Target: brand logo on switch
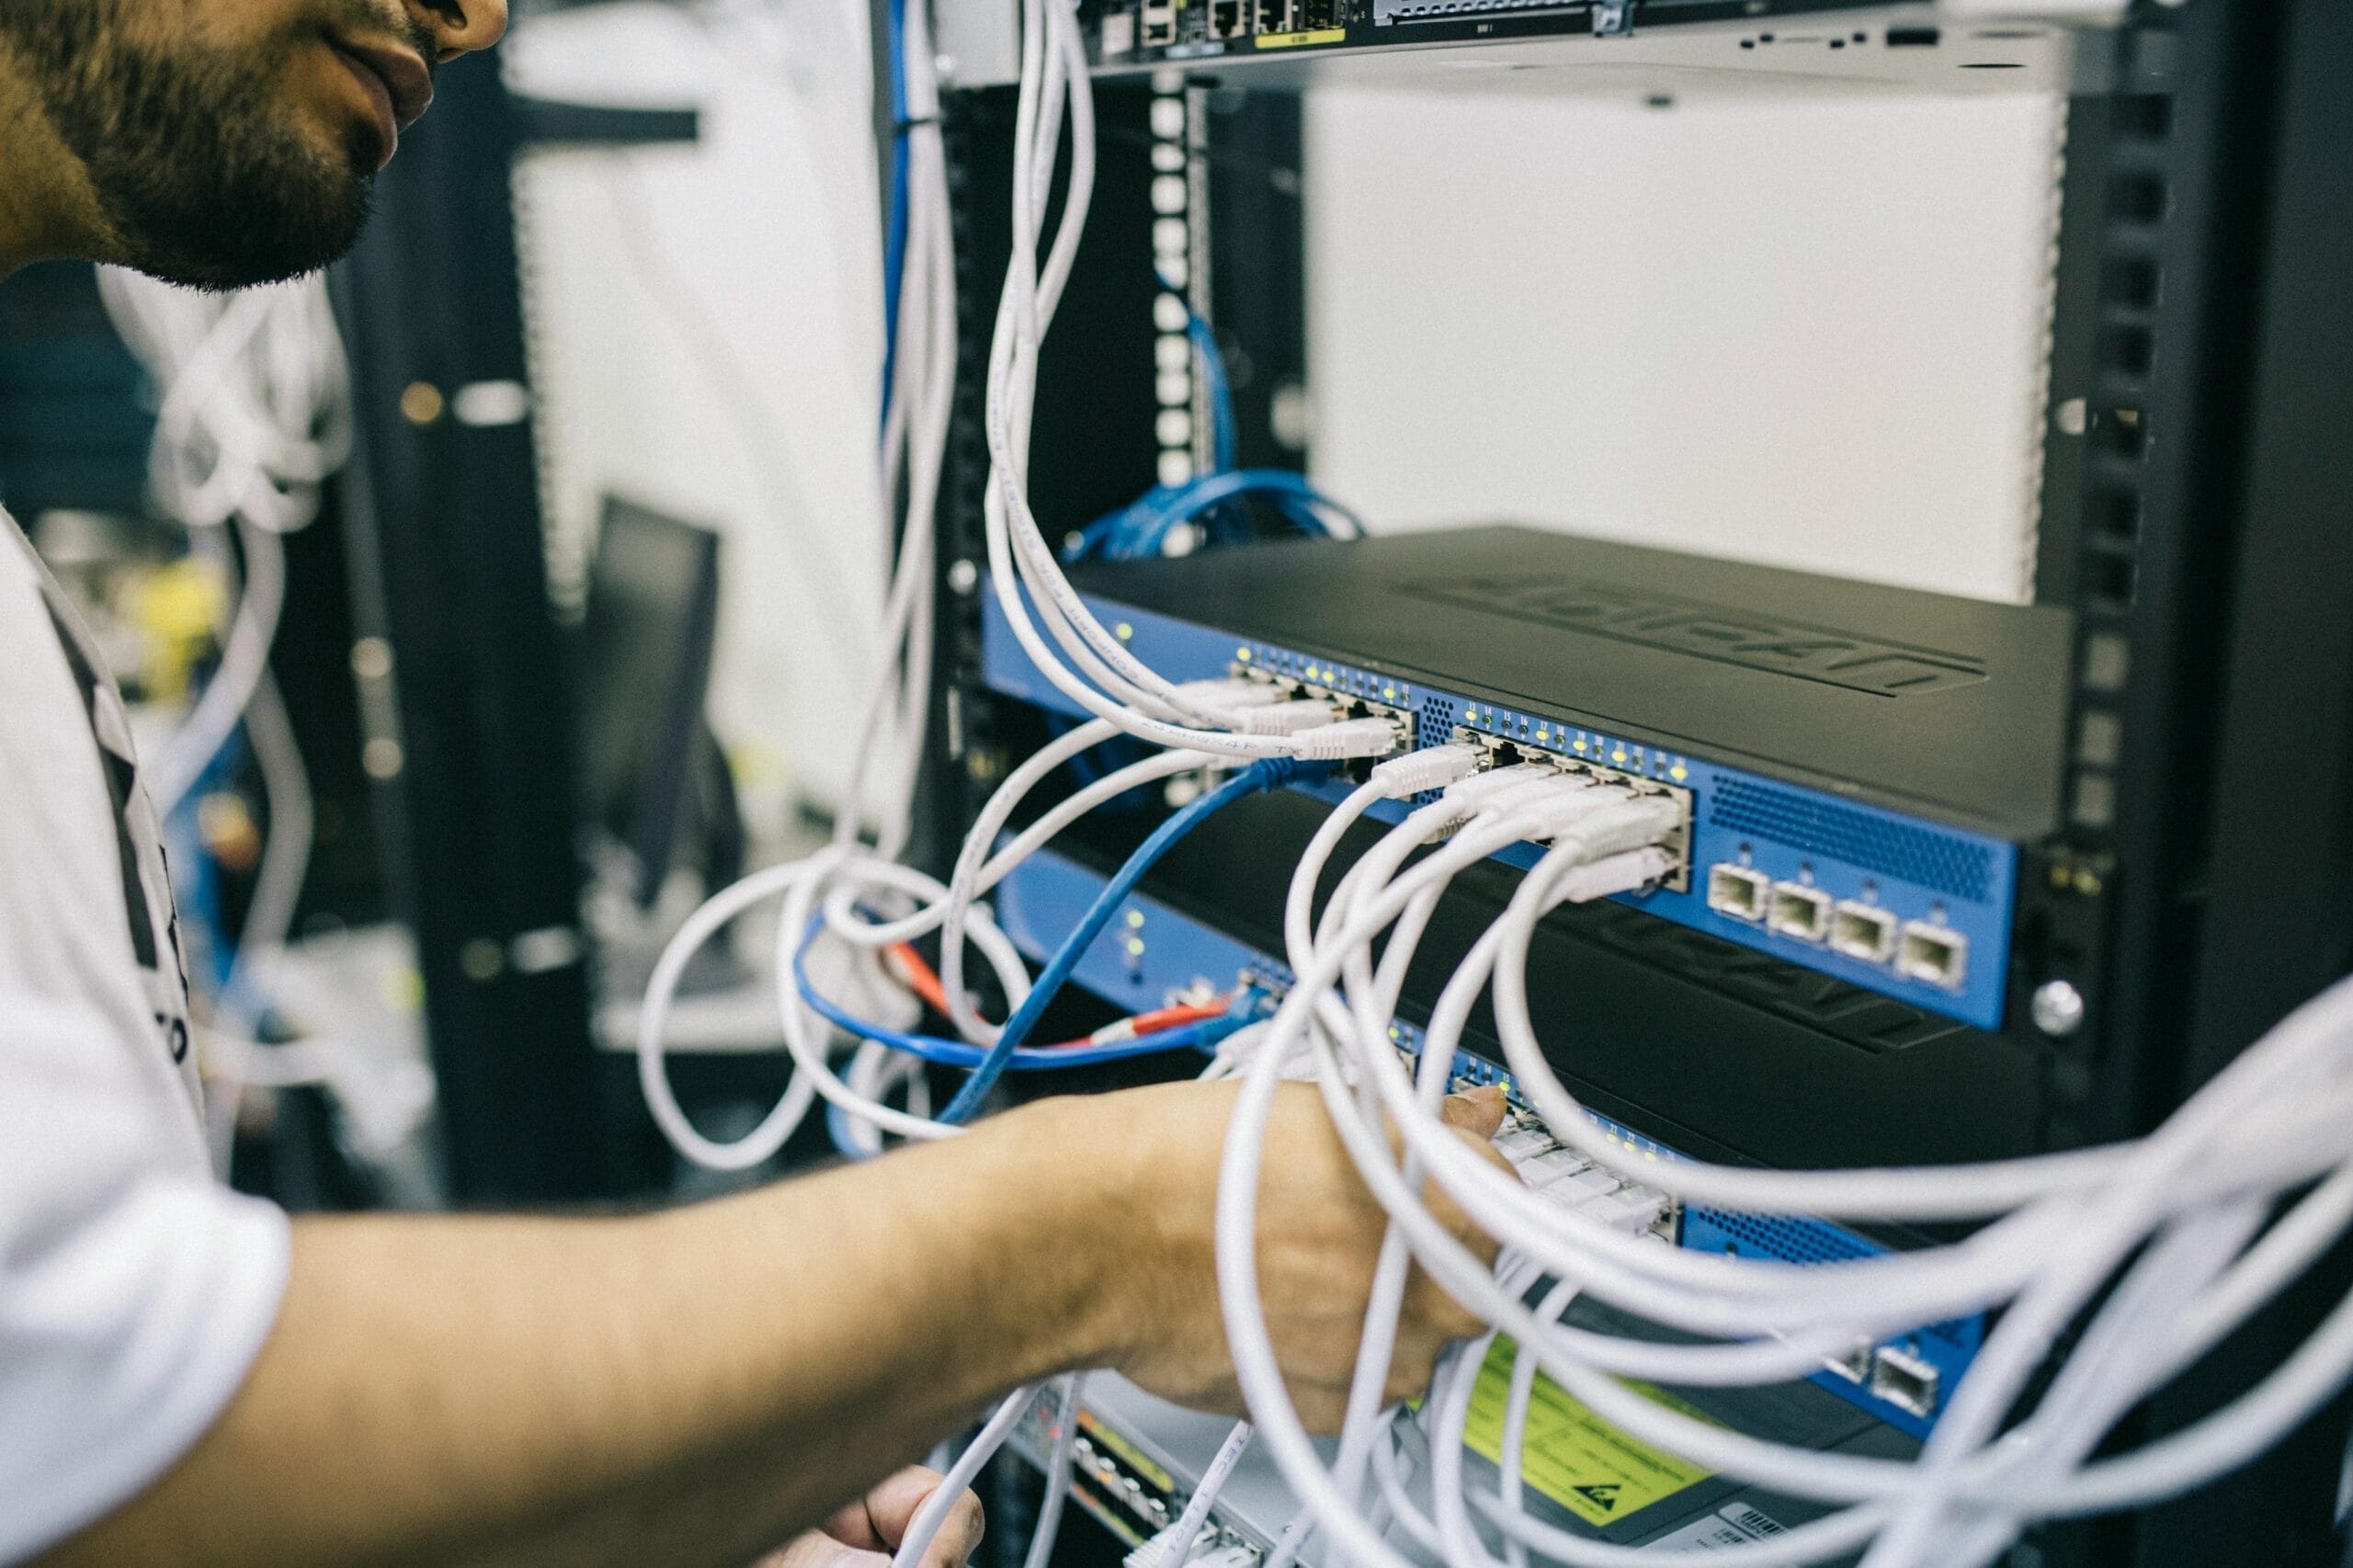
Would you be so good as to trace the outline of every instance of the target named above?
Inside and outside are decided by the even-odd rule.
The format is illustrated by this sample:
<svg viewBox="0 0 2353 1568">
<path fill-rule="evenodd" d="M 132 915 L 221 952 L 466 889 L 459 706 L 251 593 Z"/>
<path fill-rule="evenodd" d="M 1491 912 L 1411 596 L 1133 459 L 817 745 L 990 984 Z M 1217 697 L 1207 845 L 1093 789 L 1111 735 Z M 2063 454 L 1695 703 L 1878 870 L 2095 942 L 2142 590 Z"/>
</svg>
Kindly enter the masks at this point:
<svg viewBox="0 0 2353 1568">
<path fill-rule="evenodd" d="M 1453 578 L 1403 590 L 1414 596 L 1588 634 L 1828 684 L 1877 696 L 1910 697 L 1982 682 L 1988 677 L 1982 663 L 1969 656 L 1897 644 L 1824 628 L 1771 619 L 1742 610 L 1571 578 Z"/>
</svg>

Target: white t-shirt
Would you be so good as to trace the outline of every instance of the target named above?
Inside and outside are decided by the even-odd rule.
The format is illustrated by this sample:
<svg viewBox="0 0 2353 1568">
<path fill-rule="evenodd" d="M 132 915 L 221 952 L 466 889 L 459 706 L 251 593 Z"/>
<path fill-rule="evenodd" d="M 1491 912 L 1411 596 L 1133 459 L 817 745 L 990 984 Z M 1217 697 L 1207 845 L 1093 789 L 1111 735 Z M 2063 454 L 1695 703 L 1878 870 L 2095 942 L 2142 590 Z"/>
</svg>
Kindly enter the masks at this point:
<svg viewBox="0 0 2353 1568">
<path fill-rule="evenodd" d="M 244 1379 L 276 1317 L 287 1270 L 288 1222 L 276 1207 L 233 1194 L 212 1179 L 203 1135 L 177 932 L 154 813 L 137 781 L 123 704 L 77 619 L 14 523 L 0 511 L 0 1564 L 23 1560 L 103 1516 L 155 1480 L 212 1424 Z"/>
</svg>

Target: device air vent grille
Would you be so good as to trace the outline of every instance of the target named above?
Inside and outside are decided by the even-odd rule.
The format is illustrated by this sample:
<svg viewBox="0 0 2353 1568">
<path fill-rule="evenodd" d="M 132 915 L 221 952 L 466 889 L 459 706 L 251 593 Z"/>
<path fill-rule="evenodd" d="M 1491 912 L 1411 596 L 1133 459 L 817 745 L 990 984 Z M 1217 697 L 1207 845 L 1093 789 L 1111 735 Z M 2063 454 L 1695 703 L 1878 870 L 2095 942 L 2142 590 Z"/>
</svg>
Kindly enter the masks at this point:
<svg viewBox="0 0 2353 1568">
<path fill-rule="evenodd" d="M 1861 1241 L 1817 1222 L 1697 1208 L 1691 1210 L 1692 1219 L 1701 1218 L 1734 1239 L 1743 1254 L 1790 1263 L 1812 1265 L 1846 1261 L 1871 1255 L 1872 1250 Z"/>
<path fill-rule="evenodd" d="M 1802 1266 L 1843 1262 L 1877 1255 L 1879 1249 L 1823 1221 L 1742 1213 L 1696 1206 L 1687 1211 L 1687 1227 L 1699 1225 L 1728 1238 L 1722 1250 Z M 1953 1322 L 1927 1325 L 1917 1332 L 1933 1335 L 1957 1346 L 1974 1348 L 1981 1333 L 1974 1323 Z"/>
<path fill-rule="evenodd" d="M 1994 858 L 1988 846 L 1906 824 L 1894 823 L 1788 790 L 1732 778 L 1715 790 L 1709 817 L 1715 826 L 1793 846 L 1964 900 L 1980 903 L 1989 896 Z"/>
<path fill-rule="evenodd" d="M 1449 699 L 1432 697 L 1425 699 L 1420 707 L 1416 745 L 1426 747 L 1445 743 L 1451 733 L 1454 724 L 1455 704 Z"/>
</svg>

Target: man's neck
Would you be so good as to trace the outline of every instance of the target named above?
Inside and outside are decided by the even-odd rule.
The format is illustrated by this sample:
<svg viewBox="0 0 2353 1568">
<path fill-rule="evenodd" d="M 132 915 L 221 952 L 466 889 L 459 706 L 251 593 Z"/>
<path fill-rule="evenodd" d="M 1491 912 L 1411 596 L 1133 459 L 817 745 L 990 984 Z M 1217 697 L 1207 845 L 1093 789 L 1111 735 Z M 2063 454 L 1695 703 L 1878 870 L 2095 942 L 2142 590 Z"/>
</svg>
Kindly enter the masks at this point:
<svg viewBox="0 0 2353 1568">
<path fill-rule="evenodd" d="M 0 278 L 32 262 L 67 256 L 102 256 L 110 249 L 109 229 L 83 164 L 69 150 L 38 104 L 39 98 L 14 59 L 0 50 Z"/>
</svg>

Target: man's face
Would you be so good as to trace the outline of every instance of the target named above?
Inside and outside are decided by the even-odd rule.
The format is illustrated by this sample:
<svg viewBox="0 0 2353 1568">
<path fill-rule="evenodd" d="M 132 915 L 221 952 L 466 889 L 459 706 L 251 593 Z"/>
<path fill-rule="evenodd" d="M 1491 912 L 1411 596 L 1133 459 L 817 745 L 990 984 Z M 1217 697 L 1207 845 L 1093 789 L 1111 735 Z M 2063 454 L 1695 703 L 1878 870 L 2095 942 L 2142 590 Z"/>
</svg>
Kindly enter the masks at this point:
<svg viewBox="0 0 2353 1568">
<path fill-rule="evenodd" d="M 371 178 L 392 154 L 399 133 L 429 102 L 431 62 L 495 36 L 504 24 L 505 0 L 477 0 L 469 22 L 457 0 L 0 0 L 0 49 L 13 55 L 64 145 L 84 165 L 122 263 L 177 283 L 226 289 L 280 279 L 315 269 L 347 251 L 369 212 Z"/>
</svg>

